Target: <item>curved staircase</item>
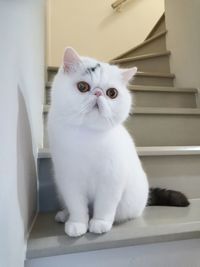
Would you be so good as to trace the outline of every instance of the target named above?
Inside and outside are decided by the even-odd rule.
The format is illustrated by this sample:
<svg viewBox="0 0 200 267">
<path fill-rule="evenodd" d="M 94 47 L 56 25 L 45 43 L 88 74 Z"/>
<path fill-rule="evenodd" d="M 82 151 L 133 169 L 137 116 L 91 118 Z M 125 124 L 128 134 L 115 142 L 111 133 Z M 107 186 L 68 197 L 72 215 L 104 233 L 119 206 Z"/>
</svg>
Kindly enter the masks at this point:
<svg viewBox="0 0 200 267">
<path fill-rule="evenodd" d="M 149 179 L 150 185 L 164 187 L 183 191 L 191 200 L 191 205 L 186 208 L 164 207 L 148 207 L 142 218 L 114 227 L 110 233 L 98 237 L 88 234 L 78 239 L 72 239 L 64 235 L 64 227 L 55 223 L 53 219 L 54 213 L 60 206 L 57 198 L 53 181 L 53 171 L 46 133 L 44 135 L 44 148 L 40 149 L 38 154 L 39 200 L 39 214 L 29 239 L 27 253 L 27 267 L 30 262 L 34 262 L 39 258 L 103 249 L 132 246 L 142 244 L 197 238 L 200 237 L 200 142 L 200 115 L 198 90 L 194 88 L 179 88 L 173 87 L 174 74 L 170 73 L 170 66 L 169 62 L 170 52 L 166 48 L 166 39 L 167 31 L 165 25 L 165 16 L 163 15 L 143 43 L 111 60 L 110 64 L 116 64 L 123 68 L 138 66 L 138 72 L 134 80 L 130 81 L 129 88 L 133 97 L 134 103 L 132 111 L 126 125 L 136 142 L 138 153 Z M 57 71 L 58 67 L 48 67 L 48 81 L 46 87 L 46 93 L 44 109 L 44 124 L 49 110 L 51 83 L 54 76 Z"/>
</svg>

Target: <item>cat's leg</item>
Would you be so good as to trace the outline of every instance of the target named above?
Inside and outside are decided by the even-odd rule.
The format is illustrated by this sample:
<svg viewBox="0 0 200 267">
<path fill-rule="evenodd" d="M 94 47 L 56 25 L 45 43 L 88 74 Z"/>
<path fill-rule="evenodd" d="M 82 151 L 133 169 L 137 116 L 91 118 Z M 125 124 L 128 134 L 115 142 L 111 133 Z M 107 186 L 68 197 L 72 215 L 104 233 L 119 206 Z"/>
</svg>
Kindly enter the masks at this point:
<svg viewBox="0 0 200 267">
<path fill-rule="evenodd" d="M 121 222 L 131 219 L 133 219 L 141 216 L 144 209 L 146 205 L 148 196 L 148 188 L 144 190 L 142 191 L 144 192 L 139 193 L 139 190 L 134 190 L 134 188 L 132 184 L 131 186 L 127 186 L 127 187 L 124 192 L 118 206 L 116 212 L 115 219 L 114 221 L 118 223 Z"/>
<path fill-rule="evenodd" d="M 79 194 L 72 194 L 70 198 L 68 197 L 67 201 L 66 201 L 69 213 L 69 218 L 67 222 L 65 224 L 65 230 L 66 234 L 72 237 L 75 237 L 80 236 L 86 233 L 88 228 L 89 215 L 88 212 L 88 204 L 86 200 Z"/>
<path fill-rule="evenodd" d="M 55 217 L 55 221 L 59 223 L 65 223 L 66 222 L 69 215 L 68 210 L 67 209 L 63 209 L 63 210 L 58 211 Z"/>
<path fill-rule="evenodd" d="M 93 211 L 93 217 L 90 221 L 89 226 L 89 231 L 93 233 L 99 234 L 107 232 L 112 228 L 113 223 L 117 207 L 120 200 L 121 194 L 120 192 L 116 192 L 114 195 L 108 188 L 107 193 L 104 187 L 104 190 L 97 190 L 99 191 L 95 199 Z"/>
</svg>

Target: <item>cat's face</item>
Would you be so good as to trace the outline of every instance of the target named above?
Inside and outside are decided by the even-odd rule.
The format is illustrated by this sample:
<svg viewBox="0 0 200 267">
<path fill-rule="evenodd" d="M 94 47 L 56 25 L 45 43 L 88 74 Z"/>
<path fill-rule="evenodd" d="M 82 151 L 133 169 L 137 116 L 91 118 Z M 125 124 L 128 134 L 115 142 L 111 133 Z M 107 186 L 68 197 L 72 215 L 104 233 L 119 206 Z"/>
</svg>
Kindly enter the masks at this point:
<svg viewBox="0 0 200 267">
<path fill-rule="evenodd" d="M 77 125 L 81 125 L 88 128 L 103 130 L 106 130 L 117 125 L 122 123 L 128 116 L 131 106 L 131 97 L 126 87 L 128 80 L 136 73 L 137 69 L 135 68 L 123 71 L 117 67 L 91 59 L 92 58 L 79 57 L 77 53 L 71 48 L 67 48 L 65 52 L 63 65 L 56 76 L 53 87 L 52 100 L 56 108 L 60 115 L 67 124 Z"/>
</svg>

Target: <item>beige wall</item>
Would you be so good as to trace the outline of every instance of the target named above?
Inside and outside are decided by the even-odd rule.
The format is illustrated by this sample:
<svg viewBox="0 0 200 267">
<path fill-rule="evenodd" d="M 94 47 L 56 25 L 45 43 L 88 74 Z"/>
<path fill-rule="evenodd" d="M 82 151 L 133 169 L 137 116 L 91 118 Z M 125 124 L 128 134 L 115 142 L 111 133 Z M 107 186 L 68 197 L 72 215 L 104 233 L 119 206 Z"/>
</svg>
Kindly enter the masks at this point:
<svg viewBox="0 0 200 267">
<path fill-rule="evenodd" d="M 200 13 L 200 0 L 165 0 L 166 12 L 166 25 L 168 30 L 167 41 L 167 47 L 172 53 L 170 60 L 171 73 L 175 73 L 176 77 L 175 82 L 175 86 L 183 86 L 196 87 L 200 88 Z"/>
<path fill-rule="evenodd" d="M 80 54 L 91 56 L 106 61 L 128 50 L 143 41 L 164 11 L 164 0 L 129 0 L 120 13 L 112 10 L 111 5 L 115 0 L 86 0 L 82 1 L 78 0 L 48 0 L 47 15 L 47 64 L 50 66 L 56 66 L 60 65 L 61 60 L 64 49 L 67 46 L 71 46 L 78 50 Z"/>
</svg>

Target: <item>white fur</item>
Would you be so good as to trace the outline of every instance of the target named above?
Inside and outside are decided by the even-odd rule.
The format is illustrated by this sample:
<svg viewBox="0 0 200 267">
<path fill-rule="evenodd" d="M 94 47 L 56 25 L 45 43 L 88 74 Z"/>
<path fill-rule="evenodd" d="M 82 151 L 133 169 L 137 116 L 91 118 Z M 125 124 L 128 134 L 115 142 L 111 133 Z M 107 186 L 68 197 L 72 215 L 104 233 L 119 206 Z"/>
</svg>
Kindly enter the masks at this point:
<svg viewBox="0 0 200 267">
<path fill-rule="evenodd" d="M 58 190 L 64 205 L 69 210 L 69 218 L 65 225 L 65 232 L 71 236 L 78 236 L 83 234 L 88 230 L 94 233 L 103 233 L 110 230 L 114 221 L 122 221 L 140 216 L 146 206 L 148 195 L 148 184 L 145 172 L 144 172 L 137 154 L 133 140 L 125 128 L 122 123 L 127 119 L 131 106 L 131 97 L 126 87 L 127 79 L 119 68 L 105 63 L 100 62 L 100 68 L 97 68 L 93 74 L 85 74 L 85 70 L 89 67 L 96 66 L 97 61 L 89 58 L 80 58 L 72 49 L 68 48 L 65 53 L 64 62 L 54 80 L 52 91 L 52 102 L 48 122 L 48 129 L 50 146 L 55 172 L 55 179 Z M 76 84 L 80 81 L 86 81 L 91 87 L 90 92 L 82 93 L 78 90 Z M 116 88 L 119 93 L 117 98 L 111 99 L 105 94 L 106 90 L 111 87 Z M 94 91 L 97 87 L 101 89 L 104 95 L 99 97 L 94 95 Z M 90 221 L 88 209 L 88 205 L 93 206 L 93 215 Z M 56 219 L 65 222 L 66 216 L 62 214 Z M 131 70 L 133 74 L 137 70 Z M 130 79 L 130 69 L 128 77 Z M 98 108 L 94 107 L 97 103 Z M 69 62 L 68 66 L 64 65 Z"/>
</svg>

